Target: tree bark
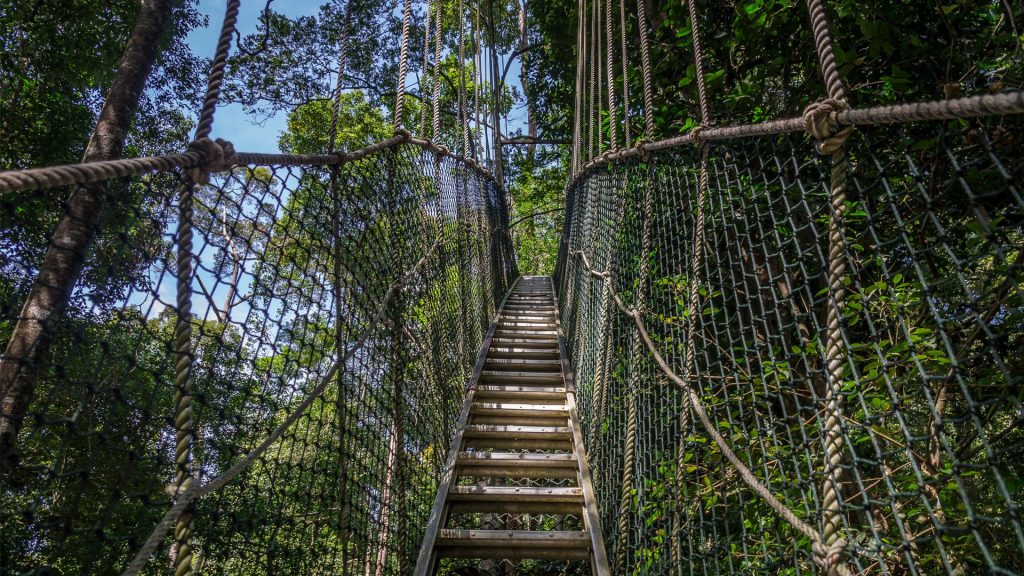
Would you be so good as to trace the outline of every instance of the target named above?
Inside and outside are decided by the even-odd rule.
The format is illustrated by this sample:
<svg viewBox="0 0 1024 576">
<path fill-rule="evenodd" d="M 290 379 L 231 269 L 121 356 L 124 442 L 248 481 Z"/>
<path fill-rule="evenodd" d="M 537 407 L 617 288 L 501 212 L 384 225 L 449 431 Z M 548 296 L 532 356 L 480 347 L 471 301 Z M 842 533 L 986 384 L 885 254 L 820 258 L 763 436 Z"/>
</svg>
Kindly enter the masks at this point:
<svg viewBox="0 0 1024 576">
<path fill-rule="evenodd" d="M 528 0 L 521 0 L 519 19 L 519 40 L 520 62 L 520 81 L 526 103 L 527 113 L 528 135 L 531 140 L 536 140 L 538 135 L 536 119 L 530 97 L 528 71 L 528 55 L 527 20 Z M 536 146 L 531 144 L 527 149 L 527 156 L 532 161 L 535 154 Z"/>
<path fill-rule="evenodd" d="M 19 429 L 31 402 L 39 373 L 52 342 L 54 331 L 63 314 L 83 268 L 84 260 L 97 234 L 100 220 L 108 199 L 105 184 L 76 187 L 67 202 L 66 214 L 55 230 L 37 275 L 0 362 L 0 460 L 12 454 Z M 170 21 L 174 0 L 143 0 L 140 11 L 83 158 L 83 163 L 121 158 L 128 132 L 146 82 L 153 68 L 159 49 L 159 43 Z"/>
</svg>

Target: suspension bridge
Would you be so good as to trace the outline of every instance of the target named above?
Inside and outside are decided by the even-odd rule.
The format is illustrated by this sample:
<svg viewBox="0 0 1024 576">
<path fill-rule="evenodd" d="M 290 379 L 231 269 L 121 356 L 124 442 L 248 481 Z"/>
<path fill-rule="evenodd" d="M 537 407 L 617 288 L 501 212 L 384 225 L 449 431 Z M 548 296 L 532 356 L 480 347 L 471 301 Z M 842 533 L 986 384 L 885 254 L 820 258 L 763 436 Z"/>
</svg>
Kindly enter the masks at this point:
<svg viewBox="0 0 1024 576">
<path fill-rule="evenodd" d="M 433 96 L 424 95 L 418 123 L 405 109 L 413 3 L 405 0 L 392 137 L 359 150 L 335 150 L 341 88 L 336 93 L 329 144 L 322 154 L 251 154 L 210 135 L 241 2 L 229 0 L 194 141 L 183 153 L 0 172 L 0 204 L 15 224 L 2 235 L 7 270 L 19 270 L 30 282 L 3 293 L 0 436 L 0 570 L 5 574 L 563 574 L 1024 574 L 1022 382 L 1024 340 L 1022 91 L 1010 90 L 931 101 L 852 107 L 835 56 L 826 0 L 808 0 L 806 17 L 825 93 L 791 117 L 741 125 L 716 125 L 706 78 L 698 0 L 687 0 L 701 123 L 680 135 L 651 141 L 655 129 L 647 3 L 619 2 L 618 39 L 612 1 L 580 2 L 572 153 L 560 250 L 553 277 L 519 276 L 513 249 L 498 110 L 459 83 L 457 138 L 440 129 L 441 11 L 427 8 L 424 74 L 433 51 Z M 484 83 L 478 24 L 459 0 L 457 74 L 476 90 Z M 44 247 L 21 260 L 18 218 L 38 218 L 33 203 L 54 225 Z M 638 55 L 627 51 L 627 6 L 639 26 Z M 630 101 L 628 74 L 635 55 L 644 92 Z M 100 278 L 118 297 L 83 288 L 83 277 Z M 345 67 L 347 39 L 342 39 L 338 74 Z M 132 221 L 132 232 L 116 229 L 116 218 Z M 124 62 L 148 57 L 130 48 Z"/>
</svg>

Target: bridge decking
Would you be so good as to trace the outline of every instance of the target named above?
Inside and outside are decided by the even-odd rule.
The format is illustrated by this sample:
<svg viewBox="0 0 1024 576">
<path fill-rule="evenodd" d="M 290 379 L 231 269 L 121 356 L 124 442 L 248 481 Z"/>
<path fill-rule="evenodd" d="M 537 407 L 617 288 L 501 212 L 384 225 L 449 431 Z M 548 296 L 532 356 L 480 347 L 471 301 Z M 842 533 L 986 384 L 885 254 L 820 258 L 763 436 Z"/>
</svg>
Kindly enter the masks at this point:
<svg viewBox="0 0 1024 576">
<path fill-rule="evenodd" d="M 574 395 L 550 279 L 546 277 L 522 277 L 514 286 L 491 325 L 480 352 L 460 420 L 417 563 L 416 575 L 434 574 L 442 558 L 574 560 L 588 561 L 592 574 L 610 574 L 599 526 L 596 505 L 582 442 Z M 466 514 L 489 525 L 487 529 L 468 529 L 462 519 Z M 547 528 L 573 522 L 579 523 L 573 530 Z M 500 523 L 506 529 L 493 529 Z"/>
</svg>

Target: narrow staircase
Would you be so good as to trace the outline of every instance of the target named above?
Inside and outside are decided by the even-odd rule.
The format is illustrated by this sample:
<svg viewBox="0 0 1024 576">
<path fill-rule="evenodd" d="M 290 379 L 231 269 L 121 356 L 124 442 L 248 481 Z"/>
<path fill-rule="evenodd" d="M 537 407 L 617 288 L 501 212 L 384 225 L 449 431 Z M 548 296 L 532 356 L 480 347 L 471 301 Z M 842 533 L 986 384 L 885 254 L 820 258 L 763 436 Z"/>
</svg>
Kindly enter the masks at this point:
<svg viewBox="0 0 1024 576">
<path fill-rule="evenodd" d="M 594 494 L 586 461 L 575 403 L 574 393 L 550 277 L 521 277 L 504 301 L 485 338 L 470 383 L 469 390 L 421 548 L 415 574 L 425 576 L 437 573 L 443 562 L 454 562 L 448 570 L 460 573 L 497 572 L 500 561 L 510 562 L 500 573 L 546 573 L 551 562 L 571 561 L 577 569 L 563 568 L 563 573 L 605 575 L 610 573 L 599 524 Z"/>
</svg>

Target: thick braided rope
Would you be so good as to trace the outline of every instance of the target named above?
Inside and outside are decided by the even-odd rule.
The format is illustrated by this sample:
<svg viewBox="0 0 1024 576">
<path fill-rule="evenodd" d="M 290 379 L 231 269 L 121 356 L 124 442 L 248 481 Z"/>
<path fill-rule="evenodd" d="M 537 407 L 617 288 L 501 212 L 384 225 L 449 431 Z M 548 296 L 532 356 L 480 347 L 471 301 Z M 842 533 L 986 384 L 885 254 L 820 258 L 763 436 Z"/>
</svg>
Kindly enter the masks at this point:
<svg viewBox="0 0 1024 576">
<path fill-rule="evenodd" d="M 193 502 L 224 487 L 247 469 L 284 435 L 288 430 L 326 390 L 334 380 L 339 368 L 357 354 L 374 335 L 383 322 L 383 317 L 396 293 L 404 288 L 442 243 L 442 237 L 438 236 L 420 260 L 400 278 L 390 285 L 363 334 L 346 353 L 344 357 L 336 361 L 327 371 L 318 384 L 305 398 L 257 447 L 219 476 L 207 483 L 200 485 L 194 479 L 187 489 L 178 492 L 176 501 L 157 525 L 121 576 L 136 576 L 155 552 L 163 538 L 185 512 L 186 508 Z"/>
<path fill-rule="evenodd" d="M 596 79 L 596 126 L 596 155 L 601 155 L 603 151 L 604 138 L 603 123 L 604 92 L 605 88 L 604 58 L 603 25 L 602 27 L 603 13 L 601 6 L 602 0 L 596 0 L 593 7 L 595 14 L 594 18 L 595 58 L 594 64 Z"/>
<path fill-rule="evenodd" d="M 704 74 L 703 55 L 696 6 L 696 0 L 687 0 L 687 5 L 691 23 L 691 35 L 695 60 L 695 69 L 699 98 L 702 126 L 707 127 L 711 121 L 705 78 Z"/>
<path fill-rule="evenodd" d="M 623 79 L 623 113 L 624 141 L 626 146 L 632 146 L 632 136 L 631 131 L 630 112 L 629 69 L 627 51 L 627 25 L 625 5 L 625 0 L 619 0 L 620 16 L 620 33 Z"/>
<path fill-rule="evenodd" d="M 466 71 L 465 48 L 465 9 L 464 0 L 459 0 L 458 8 L 459 12 L 458 20 L 459 24 L 458 40 L 459 44 L 459 71 L 460 75 L 459 92 L 458 96 L 459 100 L 459 110 L 462 135 L 462 144 L 461 155 L 465 157 L 469 157 L 470 141 L 470 130 L 468 122 L 466 107 Z"/>
<path fill-rule="evenodd" d="M 393 122 L 393 129 L 397 132 L 403 125 L 406 75 L 408 71 L 408 50 L 411 20 L 412 0 L 404 0 L 402 27 L 399 56 L 398 76 L 396 90 L 397 94 Z"/>
<path fill-rule="evenodd" d="M 587 160 L 594 158 L 597 154 L 597 137 L 598 123 L 597 112 L 595 103 L 596 91 L 596 80 L 597 58 L 595 37 L 597 37 L 597 27 L 596 20 L 592 13 L 590 20 L 590 30 L 587 38 L 589 46 L 589 56 L 588 60 L 589 76 L 589 85 L 588 89 L 589 101 L 588 148 Z"/>
<path fill-rule="evenodd" d="M 442 6 L 440 2 L 435 5 L 436 16 L 434 64 L 434 76 L 432 102 L 432 139 L 438 143 L 441 133 L 441 120 L 440 97 L 441 75 L 442 29 Z"/>
<path fill-rule="evenodd" d="M 423 90 L 423 84 L 426 80 L 427 70 L 429 69 L 430 41 L 430 36 L 432 20 L 431 13 L 433 6 L 433 0 L 427 0 L 427 4 L 424 22 L 424 37 L 423 56 L 422 71 L 420 85 L 420 92 L 422 99 L 420 109 L 419 134 L 425 137 L 427 130 L 427 105 L 425 94 Z"/>
<path fill-rule="evenodd" d="M 205 160 L 199 151 L 190 150 L 185 153 L 151 157 L 114 160 L 0 172 L 0 194 L 18 191 L 28 191 L 80 184 L 87 184 L 156 171 L 170 171 L 176 169 L 189 169 L 199 165 Z"/>
<path fill-rule="evenodd" d="M 645 0 L 637 0 L 637 11 L 641 52 L 642 77 L 643 81 L 644 119 L 646 135 L 646 139 L 652 139 L 654 134 L 653 101 L 653 90 L 647 17 L 645 6 Z"/>
<path fill-rule="evenodd" d="M 641 334 L 638 329 L 631 332 L 628 388 L 626 441 L 619 513 L 619 537 L 616 544 L 615 564 L 614 573 L 619 574 L 625 573 L 625 564 L 629 539 L 627 531 L 631 512 L 636 442 L 636 407 L 638 391 L 639 367 L 642 360 L 642 349 Z M 649 273 L 649 258 L 651 243 L 651 231 L 653 216 L 653 164 L 647 163 L 647 179 L 644 195 L 642 218 L 640 264 L 638 274 L 636 298 L 634 314 L 641 319 L 646 305 L 646 289 Z"/>
<path fill-rule="evenodd" d="M 582 163 L 580 156 L 580 143 L 582 139 L 581 125 L 582 121 L 582 98 L 581 93 L 582 89 L 583 61 L 583 0 L 577 0 L 577 41 L 575 45 L 577 56 L 575 93 L 574 120 L 572 152 L 572 175 L 577 174 Z"/>
<path fill-rule="evenodd" d="M 844 220 L 847 176 L 847 164 L 844 144 L 852 131 L 850 127 L 837 131 L 836 111 L 846 108 L 844 89 L 834 57 L 827 17 L 822 0 L 807 0 L 808 8 L 820 66 L 827 88 L 829 101 L 809 106 L 805 114 L 808 130 L 817 141 L 818 153 L 831 156 L 830 192 L 831 215 L 829 227 L 828 270 L 828 305 L 826 325 L 826 384 L 824 415 L 822 425 L 824 434 L 825 472 L 822 489 L 822 538 L 824 546 L 831 546 L 841 540 L 842 524 L 842 467 L 844 456 L 844 441 L 842 427 L 843 397 L 841 391 L 844 372 L 845 354 L 842 336 L 842 320 L 845 298 Z M 837 554 L 826 554 L 816 551 L 816 560 L 827 575 L 833 576 L 842 562 L 842 550 Z"/>
<path fill-rule="evenodd" d="M 696 336 L 700 305 L 700 289 L 705 247 L 705 211 L 708 183 L 708 170 L 707 166 L 709 150 L 707 144 L 699 139 L 700 133 L 711 121 L 704 75 L 703 56 L 695 0 L 686 0 L 691 23 L 691 33 L 695 62 L 696 77 L 699 95 L 701 124 L 693 133 L 701 144 L 701 156 L 697 197 L 697 208 L 691 254 L 692 264 L 691 280 L 688 293 L 688 315 L 686 329 L 687 336 L 685 349 L 684 370 L 687 374 L 696 374 Z M 677 503 L 681 498 L 685 475 L 686 434 L 690 426 L 690 406 L 689 397 L 684 395 L 683 404 L 680 415 L 680 426 L 681 434 L 678 442 L 675 495 Z M 678 513 L 674 519 L 674 527 L 671 540 L 673 555 L 680 555 L 681 518 Z M 677 506 L 677 511 L 682 507 Z"/>
<path fill-rule="evenodd" d="M 195 138 L 197 140 L 209 137 L 213 124 L 216 108 L 219 98 L 228 56 L 237 20 L 241 0 L 228 0 L 221 32 L 209 74 L 207 90 L 200 113 Z"/>
<path fill-rule="evenodd" d="M 344 20 L 338 56 L 338 62 L 337 77 L 332 106 L 328 146 L 328 153 L 334 153 L 336 145 L 338 122 L 340 116 L 344 73 L 347 60 L 347 53 L 350 36 L 351 2 L 347 2 L 345 9 Z"/>
<path fill-rule="evenodd" d="M 846 272 L 844 223 L 847 177 L 847 165 L 844 143 L 852 131 L 851 126 L 835 132 L 834 112 L 842 104 L 831 100 L 824 103 L 811 105 L 806 113 L 809 132 L 817 139 L 818 153 L 831 156 L 830 193 L 831 218 L 829 224 L 828 271 L 829 294 L 826 327 L 826 391 L 823 423 L 825 460 L 825 477 L 822 488 L 822 540 L 825 545 L 831 545 L 841 539 L 842 523 L 841 509 L 842 501 L 841 485 L 844 454 L 844 440 L 841 425 L 844 399 L 841 393 L 844 371 L 845 356 L 842 335 L 842 319 L 845 296 L 845 276 Z M 821 565 L 830 576 L 829 566 Z"/>
<path fill-rule="evenodd" d="M 815 42 L 816 51 L 819 59 L 822 74 L 825 81 L 829 98 L 838 101 L 845 101 L 845 93 L 833 52 L 832 43 L 827 16 L 822 0 L 807 0 L 812 30 Z"/>
<path fill-rule="evenodd" d="M 193 196 L 194 184 L 186 179 L 179 191 L 179 215 L 177 237 L 176 295 L 177 315 L 175 330 L 175 413 L 174 417 L 176 442 L 175 463 L 176 493 L 178 497 L 190 489 L 193 479 L 191 473 L 191 449 L 194 437 L 191 383 L 192 355 L 191 342 L 192 330 L 191 305 Z M 191 528 L 192 513 L 190 507 L 185 507 L 174 526 L 175 558 L 175 576 L 184 576 L 192 573 Z"/>
<path fill-rule="evenodd" d="M 473 83 L 474 87 L 473 109 L 474 122 L 476 130 L 475 136 L 474 157 L 478 161 L 482 159 L 480 141 L 482 134 L 480 121 L 479 104 L 479 93 L 481 72 L 480 67 L 479 48 L 480 12 L 479 7 L 477 7 L 472 28 L 473 54 L 474 62 L 474 79 Z"/>
<path fill-rule="evenodd" d="M 614 40 L 613 33 L 612 0 L 604 0 L 605 11 L 606 53 L 606 74 L 607 82 L 606 86 L 608 101 L 609 123 L 610 130 L 609 135 L 609 149 L 615 150 L 618 146 L 617 123 L 616 117 L 617 101 L 615 87 L 614 64 Z"/>
<path fill-rule="evenodd" d="M 208 181 L 208 168 L 203 166 L 186 173 L 184 181 L 179 189 L 179 217 L 177 229 L 178 246 L 176 272 L 177 304 L 177 319 L 175 329 L 175 416 L 176 447 L 175 456 L 176 494 L 180 496 L 188 490 L 192 481 L 191 468 L 191 450 L 194 440 L 191 381 L 191 373 L 193 357 L 191 340 L 192 254 L 193 197 L 195 182 L 204 183 Z M 240 0 L 228 0 L 220 35 L 208 78 L 207 90 L 199 116 L 193 147 L 202 147 L 204 163 L 222 169 L 227 151 L 233 154 L 233 147 L 224 141 L 212 142 L 209 137 L 212 130 L 215 113 L 240 6 Z M 175 576 L 191 575 L 193 558 L 191 543 L 192 507 L 185 506 L 174 527 Z"/>
<path fill-rule="evenodd" d="M 718 447 L 721 452 L 737 471 L 744 483 L 785 521 L 802 535 L 812 542 L 816 562 L 832 561 L 840 557 L 846 545 L 846 540 L 839 540 L 830 545 L 824 544 L 819 533 L 776 498 L 766 486 L 762 484 L 731 448 L 713 423 L 699 396 L 689 383 L 693 375 L 688 375 L 684 378 L 675 373 L 661 354 L 648 332 L 641 316 L 635 309 L 628 308 L 612 287 L 612 298 L 619 310 L 634 322 L 641 342 L 647 347 L 649 353 L 661 372 L 671 381 L 688 395 L 693 412 L 697 415 L 701 425 Z M 612 283 L 611 274 L 595 270 L 582 251 L 574 251 L 570 255 L 580 258 L 584 268 L 592 275 L 603 278 L 605 282 Z M 847 576 L 853 574 L 845 564 L 831 565 L 837 576 Z"/>
</svg>

